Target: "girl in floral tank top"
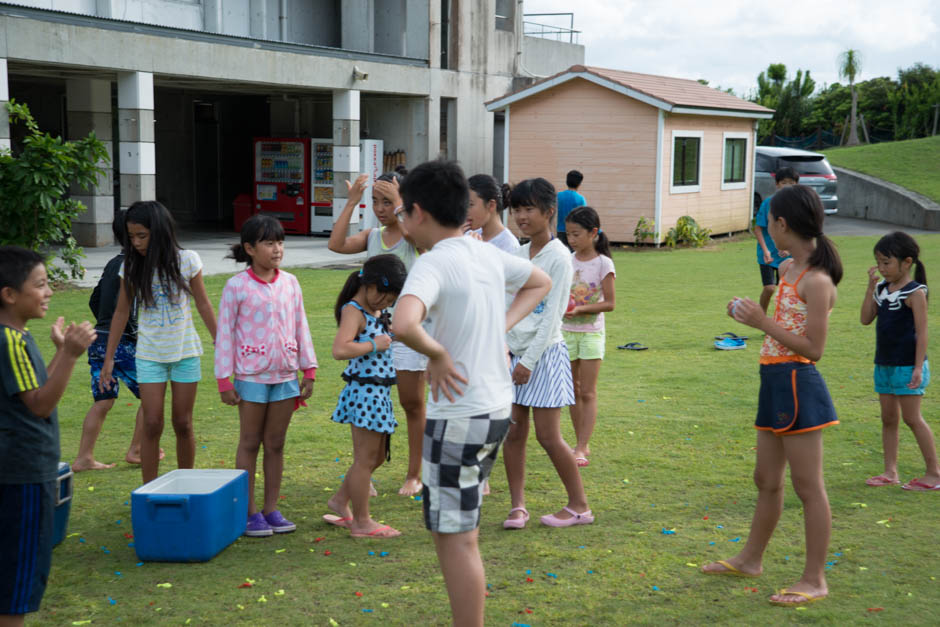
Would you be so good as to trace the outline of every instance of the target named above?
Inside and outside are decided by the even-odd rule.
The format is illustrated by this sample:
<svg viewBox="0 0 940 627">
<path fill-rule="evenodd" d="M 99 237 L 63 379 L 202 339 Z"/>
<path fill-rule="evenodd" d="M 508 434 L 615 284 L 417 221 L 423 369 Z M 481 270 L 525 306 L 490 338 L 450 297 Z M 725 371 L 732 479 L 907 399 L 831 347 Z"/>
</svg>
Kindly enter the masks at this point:
<svg viewBox="0 0 940 627">
<path fill-rule="evenodd" d="M 736 299 L 728 304 L 728 312 L 735 320 L 766 333 L 760 354 L 761 382 L 755 426 L 757 430 L 757 455 L 754 479 L 759 493 L 748 541 L 737 556 L 708 564 L 702 569 L 705 574 L 755 576 L 762 573 L 762 557 L 782 512 L 784 482 L 788 463 L 793 486 L 803 505 L 806 539 L 806 563 L 799 581 L 769 598 L 773 605 L 796 606 L 821 600 L 829 594 L 824 572 L 831 527 L 831 515 L 822 472 L 822 428 L 839 423 L 828 390 L 815 365 L 824 352 L 829 315 L 836 299 L 836 287 L 842 276 L 842 265 L 833 243 L 822 234 L 824 212 L 819 198 L 811 188 L 796 184 L 778 191 L 771 200 L 769 232 L 781 250 L 788 250 L 793 258 L 780 266 L 781 279 L 773 319 L 766 316 L 759 304 L 750 299 Z"/>
</svg>

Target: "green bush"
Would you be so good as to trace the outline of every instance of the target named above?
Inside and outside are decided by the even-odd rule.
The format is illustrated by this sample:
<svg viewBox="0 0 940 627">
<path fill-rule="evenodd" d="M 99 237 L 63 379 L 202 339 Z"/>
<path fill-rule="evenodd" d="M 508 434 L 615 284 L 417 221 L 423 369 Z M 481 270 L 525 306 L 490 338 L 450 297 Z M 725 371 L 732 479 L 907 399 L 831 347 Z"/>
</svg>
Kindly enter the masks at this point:
<svg viewBox="0 0 940 627">
<path fill-rule="evenodd" d="M 656 234 L 654 220 L 648 220 L 644 217 L 641 216 L 633 232 L 635 240 L 635 244 L 639 244 L 644 243 L 648 240 L 652 241 Z"/>
<path fill-rule="evenodd" d="M 703 247 L 708 243 L 711 233 L 710 229 L 700 227 L 694 219 L 689 215 L 679 217 L 675 226 L 669 230 L 664 239 L 664 244 L 670 248 L 674 248 L 680 244 L 684 243 L 692 247 Z"/>
<path fill-rule="evenodd" d="M 11 100 L 7 105 L 11 125 L 18 122 L 23 123 L 28 132 L 18 153 L 0 151 L 0 222 L 3 226 L 0 236 L 0 244 L 22 246 L 33 250 L 44 251 L 55 245 L 61 246 L 58 253 L 67 270 L 50 265 L 49 272 L 53 281 L 61 282 L 70 278 L 80 278 L 85 272 L 80 260 L 84 255 L 71 233 L 71 221 L 85 210 L 84 205 L 68 195 L 70 185 L 74 183 L 83 188 L 93 188 L 104 171 L 98 164 L 108 162 L 109 158 L 104 144 L 92 133 L 80 140 L 67 141 L 40 131 L 27 106 Z"/>
</svg>

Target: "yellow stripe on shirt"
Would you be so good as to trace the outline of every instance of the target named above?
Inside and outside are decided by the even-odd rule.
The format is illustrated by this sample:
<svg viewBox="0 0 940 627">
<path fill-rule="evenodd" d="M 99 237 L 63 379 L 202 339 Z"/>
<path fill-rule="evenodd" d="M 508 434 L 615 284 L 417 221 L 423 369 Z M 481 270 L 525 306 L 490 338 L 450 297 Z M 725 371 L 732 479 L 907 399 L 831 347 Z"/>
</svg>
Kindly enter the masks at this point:
<svg viewBox="0 0 940 627">
<path fill-rule="evenodd" d="M 24 391 L 27 389 L 25 380 L 19 364 L 17 347 L 19 338 L 17 333 L 8 327 L 5 327 L 5 332 L 9 356 L 11 367 L 15 376 L 19 390 Z"/>
<path fill-rule="evenodd" d="M 29 357 L 25 340 L 21 339 L 20 340 L 18 347 L 22 361 L 24 373 L 27 379 L 28 389 L 35 389 L 40 387 L 30 358 Z"/>
</svg>

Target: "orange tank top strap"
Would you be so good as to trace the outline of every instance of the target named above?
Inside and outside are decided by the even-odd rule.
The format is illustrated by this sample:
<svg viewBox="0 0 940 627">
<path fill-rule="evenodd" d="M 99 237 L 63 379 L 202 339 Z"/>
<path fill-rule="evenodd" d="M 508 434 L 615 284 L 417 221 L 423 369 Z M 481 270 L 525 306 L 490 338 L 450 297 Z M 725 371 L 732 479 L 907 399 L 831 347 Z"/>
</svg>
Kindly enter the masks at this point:
<svg viewBox="0 0 940 627">
<path fill-rule="evenodd" d="M 788 282 L 781 276 L 776 298 L 775 309 L 773 319 L 778 325 L 791 332 L 798 335 L 805 335 L 807 307 L 805 300 L 800 297 L 797 291 L 797 286 L 810 268 L 806 267 L 792 284 Z M 812 361 L 794 352 L 770 336 L 766 335 L 760 351 L 760 364 L 766 364 L 792 362 L 812 363 Z"/>
</svg>

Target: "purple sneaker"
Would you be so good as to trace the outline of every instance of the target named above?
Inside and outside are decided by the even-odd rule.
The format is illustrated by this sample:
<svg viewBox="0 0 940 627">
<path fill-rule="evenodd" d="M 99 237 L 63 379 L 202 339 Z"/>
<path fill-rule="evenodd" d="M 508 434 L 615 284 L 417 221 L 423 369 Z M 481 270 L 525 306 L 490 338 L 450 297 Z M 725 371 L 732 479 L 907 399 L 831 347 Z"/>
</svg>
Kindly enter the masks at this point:
<svg viewBox="0 0 940 627">
<path fill-rule="evenodd" d="M 256 512 L 256 513 L 248 517 L 246 528 L 244 534 L 245 536 L 254 537 L 264 537 L 273 535 L 274 532 L 271 526 L 270 526 L 261 512 Z"/>
<path fill-rule="evenodd" d="M 264 519 L 271 530 L 275 533 L 288 533 L 296 530 L 296 525 L 283 517 L 279 510 L 274 510 L 271 513 L 264 515 Z"/>
</svg>

